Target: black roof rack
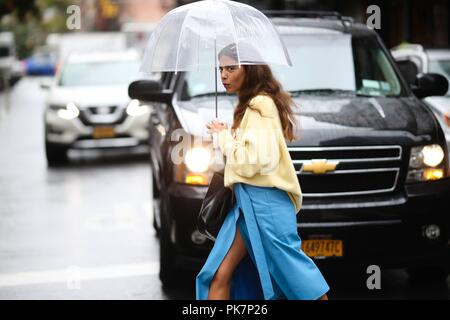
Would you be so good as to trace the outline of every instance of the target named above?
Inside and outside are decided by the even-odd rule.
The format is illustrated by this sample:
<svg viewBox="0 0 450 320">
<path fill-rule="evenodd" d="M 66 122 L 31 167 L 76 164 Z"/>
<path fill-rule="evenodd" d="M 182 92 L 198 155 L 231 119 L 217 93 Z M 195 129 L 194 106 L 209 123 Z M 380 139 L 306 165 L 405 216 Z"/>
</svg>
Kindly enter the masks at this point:
<svg viewBox="0 0 450 320">
<path fill-rule="evenodd" d="M 332 11 L 313 11 L 291 10 L 263 10 L 262 12 L 269 17 L 296 17 L 319 18 L 332 19 L 339 20 L 342 24 L 346 33 L 347 31 L 347 26 L 344 22 L 352 23 L 354 22 L 353 18 L 349 17 L 343 17 L 340 13 Z"/>
</svg>

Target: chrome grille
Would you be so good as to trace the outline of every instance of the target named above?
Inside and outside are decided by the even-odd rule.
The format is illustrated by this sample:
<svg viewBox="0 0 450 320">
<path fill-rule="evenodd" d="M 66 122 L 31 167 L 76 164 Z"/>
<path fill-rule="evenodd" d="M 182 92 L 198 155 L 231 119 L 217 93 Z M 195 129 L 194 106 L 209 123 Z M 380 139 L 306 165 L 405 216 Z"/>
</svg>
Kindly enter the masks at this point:
<svg viewBox="0 0 450 320">
<path fill-rule="evenodd" d="M 401 146 L 360 146 L 356 147 L 289 147 L 288 149 L 298 176 L 304 197 L 311 197 L 363 195 L 370 194 L 391 192 L 395 190 L 399 178 L 402 155 L 402 150 Z M 326 160 L 332 162 L 339 162 L 334 170 L 323 173 L 308 172 L 303 170 L 304 165 L 313 161 Z"/>
<path fill-rule="evenodd" d="M 125 109 L 117 106 L 90 106 L 86 108 L 83 108 L 80 112 L 80 119 L 85 125 L 108 124 L 112 125 L 122 123 L 126 117 Z"/>
</svg>

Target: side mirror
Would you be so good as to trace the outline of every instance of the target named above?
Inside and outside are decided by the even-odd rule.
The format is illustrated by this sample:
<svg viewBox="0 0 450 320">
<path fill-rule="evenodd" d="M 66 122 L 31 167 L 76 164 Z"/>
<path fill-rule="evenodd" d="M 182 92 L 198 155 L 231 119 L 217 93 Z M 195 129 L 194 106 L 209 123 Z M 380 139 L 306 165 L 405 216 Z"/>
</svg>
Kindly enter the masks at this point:
<svg viewBox="0 0 450 320">
<path fill-rule="evenodd" d="M 419 70 L 416 64 L 413 62 L 409 60 L 404 60 L 402 61 L 396 61 L 396 64 L 400 72 L 410 86 L 414 84 L 416 80 Z"/>
<path fill-rule="evenodd" d="M 139 80 L 131 83 L 128 88 L 128 93 L 130 98 L 150 102 L 157 102 L 169 104 L 171 102 L 173 95 L 172 91 L 163 90 L 161 83 L 159 81 L 149 80 Z"/>
<path fill-rule="evenodd" d="M 448 90 L 449 86 L 448 80 L 443 76 L 439 74 L 433 73 L 426 73 L 424 74 L 418 74 L 416 78 L 415 84 L 412 86 L 412 90 L 417 97 L 421 99 L 430 96 L 441 96 L 446 94 Z"/>
</svg>

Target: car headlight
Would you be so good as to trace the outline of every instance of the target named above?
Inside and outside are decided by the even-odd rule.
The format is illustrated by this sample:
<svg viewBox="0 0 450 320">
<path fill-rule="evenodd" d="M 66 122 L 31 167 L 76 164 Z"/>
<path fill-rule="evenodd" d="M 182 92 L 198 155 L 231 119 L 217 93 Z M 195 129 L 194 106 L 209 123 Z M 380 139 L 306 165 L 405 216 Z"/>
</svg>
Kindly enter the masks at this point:
<svg viewBox="0 0 450 320">
<path fill-rule="evenodd" d="M 444 164 L 445 154 L 444 150 L 439 144 L 434 144 L 412 148 L 409 161 L 409 170 L 408 170 L 406 182 L 416 182 L 441 179 L 445 176 L 445 162 Z"/>
<path fill-rule="evenodd" d="M 203 147 L 195 147 L 187 151 L 185 158 L 185 162 L 189 170 L 193 172 L 204 172 L 208 170 L 211 158 L 211 152 L 207 149 Z"/>
<path fill-rule="evenodd" d="M 422 148 L 423 160 L 424 164 L 431 167 L 435 167 L 442 163 L 444 159 L 444 151 L 442 147 L 439 145 L 436 144 L 432 145 L 428 145 Z"/>
<path fill-rule="evenodd" d="M 174 177 L 176 182 L 197 185 L 208 185 L 212 176 L 212 172 L 210 168 L 212 158 L 212 154 L 211 150 L 206 147 L 194 147 L 186 152 L 183 162 L 174 166 Z"/>
<path fill-rule="evenodd" d="M 138 116 L 146 114 L 149 114 L 151 110 L 149 106 L 147 105 L 141 105 L 137 99 L 132 99 L 134 100 L 131 100 L 126 109 L 126 113 L 131 116 Z"/>
<path fill-rule="evenodd" d="M 59 108 L 55 108 L 55 106 L 51 106 L 50 108 L 55 110 L 56 109 L 57 113 L 58 116 L 63 119 L 70 120 L 74 119 L 79 116 L 80 113 L 79 110 L 73 102 L 69 102 L 65 107 L 62 106 Z"/>
</svg>

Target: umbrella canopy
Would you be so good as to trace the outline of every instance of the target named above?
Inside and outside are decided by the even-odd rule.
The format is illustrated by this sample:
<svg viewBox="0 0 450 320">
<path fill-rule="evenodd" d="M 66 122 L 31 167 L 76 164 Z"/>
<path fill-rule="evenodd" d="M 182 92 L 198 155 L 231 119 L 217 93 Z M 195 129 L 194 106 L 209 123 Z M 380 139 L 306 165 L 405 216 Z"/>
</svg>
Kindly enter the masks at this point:
<svg viewBox="0 0 450 320">
<path fill-rule="evenodd" d="M 264 64 L 291 65 L 288 53 L 275 27 L 263 13 L 248 5 L 228 0 L 203 0 L 178 7 L 167 13 L 161 20 L 151 35 L 144 54 L 141 71 L 145 73 L 168 71 L 192 71 L 204 66 L 217 67 L 217 52 L 231 44 L 235 44 L 239 64 Z"/>
</svg>

